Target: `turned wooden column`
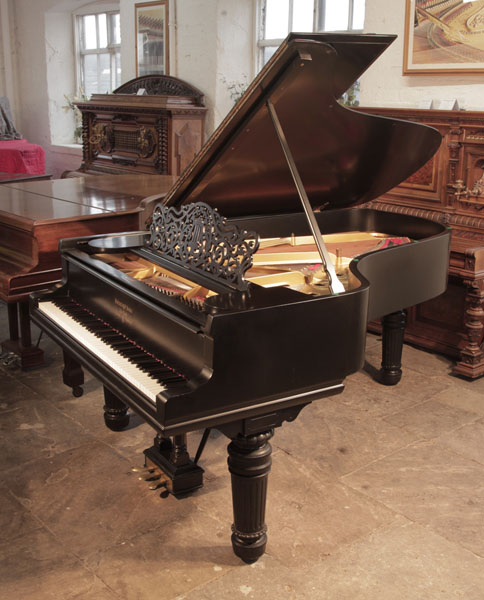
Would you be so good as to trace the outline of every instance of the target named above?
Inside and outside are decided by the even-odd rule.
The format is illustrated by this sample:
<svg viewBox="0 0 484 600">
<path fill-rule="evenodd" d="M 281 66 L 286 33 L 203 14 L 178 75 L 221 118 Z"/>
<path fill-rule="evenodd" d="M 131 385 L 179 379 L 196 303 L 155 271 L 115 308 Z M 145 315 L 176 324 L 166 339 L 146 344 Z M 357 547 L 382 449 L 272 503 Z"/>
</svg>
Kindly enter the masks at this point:
<svg viewBox="0 0 484 600">
<path fill-rule="evenodd" d="M 255 562 L 265 551 L 267 540 L 265 518 L 265 513 L 268 477 L 271 466 L 271 445 L 267 442 L 273 435 L 273 429 L 261 433 L 245 436 L 240 434 L 232 440 L 228 447 L 228 466 L 231 474 L 234 521 L 232 528 L 232 542 L 234 553 L 247 563 Z"/>
<path fill-rule="evenodd" d="M 72 392 L 75 397 L 79 397 L 82 396 L 83 392 L 82 386 L 84 382 L 84 376 L 81 365 L 67 352 L 63 349 L 64 367 L 62 372 L 63 382 L 64 384 L 72 388 Z"/>
<path fill-rule="evenodd" d="M 114 431 L 119 431 L 128 426 L 129 420 L 128 407 L 111 392 L 108 388 L 104 387 L 104 397 L 105 401 L 104 410 L 104 420 L 107 427 Z"/>
<path fill-rule="evenodd" d="M 466 344 L 461 352 L 460 359 L 451 371 L 455 374 L 470 378 L 481 377 L 484 373 L 484 354 L 481 348 L 481 341 L 483 333 L 484 307 L 484 282 L 481 280 L 464 280 L 467 290 L 466 298 L 465 325 L 467 337 Z"/>
<path fill-rule="evenodd" d="M 400 310 L 385 316 L 381 319 L 382 325 L 382 360 L 380 374 L 380 382 L 385 385 L 395 385 L 400 381 L 402 374 L 401 364 L 404 334 L 407 320 L 407 314 L 405 310 Z"/>
</svg>

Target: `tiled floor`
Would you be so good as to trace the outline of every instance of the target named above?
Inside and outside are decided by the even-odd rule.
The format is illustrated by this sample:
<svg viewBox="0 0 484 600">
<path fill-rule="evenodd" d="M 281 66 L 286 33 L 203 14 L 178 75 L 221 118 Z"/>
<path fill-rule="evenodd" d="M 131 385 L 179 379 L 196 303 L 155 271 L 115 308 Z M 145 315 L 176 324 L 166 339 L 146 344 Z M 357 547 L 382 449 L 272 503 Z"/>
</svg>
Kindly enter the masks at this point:
<svg viewBox="0 0 484 600">
<path fill-rule="evenodd" d="M 233 555 L 230 543 L 231 507 L 230 482 L 226 467 L 226 438 L 214 432 L 201 462 L 205 470 L 205 487 L 185 500 L 163 499 L 137 479 L 130 466 L 142 464 L 142 450 L 152 444 L 152 431 L 135 417 L 128 431 L 113 433 L 102 422 L 102 387 L 88 375 L 83 398 L 74 398 L 60 379 L 61 355 L 53 342 L 42 338 L 47 360 L 45 367 L 26 373 L 2 366 L 0 389 L 0 597 L 10 600 L 155 600 L 317 599 L 340 600 L 483 600 L 484 592 L 484 380 L 468 382 L 448 376 L 450 361 L 406 346 L 404 352 L 404 377 L 396 388 L 379 387 L 364 371 L 349 377 L 344 394 L 306 407 L 294 423 L 283 425 L 273 439 L 273 465 L 270 478 L 267 517 L 269 540 L 267 554 L 253 566 L 244 565 Z M 379 366 L 380 339 L 368 336 L 367 358 L 371 366 Z M 0 306 L 0 337 L 7 338 L 6 309 Z M 190 436 L 190 450 L 196 449 L 199 433 Z"/>
</svg>

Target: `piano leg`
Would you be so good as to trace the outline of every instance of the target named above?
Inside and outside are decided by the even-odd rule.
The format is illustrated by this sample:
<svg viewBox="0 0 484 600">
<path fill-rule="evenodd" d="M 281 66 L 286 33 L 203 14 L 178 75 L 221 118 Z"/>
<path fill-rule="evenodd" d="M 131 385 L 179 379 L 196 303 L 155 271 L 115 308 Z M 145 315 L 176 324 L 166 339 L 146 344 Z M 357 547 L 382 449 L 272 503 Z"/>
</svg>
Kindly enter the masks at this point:
<svg viewBox="0 0 484 600">
<path fill-rule="evenodd" d="M 228 447 L 228 466 L 231 474 L 234 520 L 232 527 L 232 542 L 234 553 L 246 563 L 253 563 L 264 554 L 267 541 L 265 518 L 265 513 L 268 477 L 271 466 L 271 445 L 267 442 L 273 435 L 273 429 L 261 433 L 245 436 L 240 434 L 233 438 Z"/>
<path fill-rule="evenodd" d="M 400 381 L 402 374 L 401 363 L 404 333 L 407 319 L 407 314 L 405 310 L 401 310 L 390 314 L 382 318 L 382 360 L 380 374 L 380 383 L 387 385 L 395 385 Z"/>
<path fill-rule="evenodd" d="M 121 401 L 108 389 L 104 386 L 104 397 L 105 401 L 104 410 L 104 420 L 107 427 L 114 431 L 119 431 L 128 426 L 130 418 L 128 412 L 128 407 Z"/>
<path fill-rule="evenodd" d="M 64 384 L 72 388 L 72 392 L 75 397 L 79 397 L 82 396 L 83 392 L 82 386 L 84 382 L 84 376 L 81 365 L 67 352 L 63 349 L 64 367 L 62 372 L 63 382 Z"/>
</svg>

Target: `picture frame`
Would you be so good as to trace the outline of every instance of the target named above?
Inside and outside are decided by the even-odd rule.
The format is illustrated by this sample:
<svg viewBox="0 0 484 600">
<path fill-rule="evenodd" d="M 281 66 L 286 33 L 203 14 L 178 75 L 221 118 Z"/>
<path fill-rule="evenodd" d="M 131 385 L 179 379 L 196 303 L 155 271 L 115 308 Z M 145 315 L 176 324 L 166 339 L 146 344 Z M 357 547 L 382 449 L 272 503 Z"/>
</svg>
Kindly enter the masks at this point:
<svg viewBox="0 0 484 600">
<path fill-rule="evenodd" d="M 404 52 L 403 75 L 419 74 L 461 73 L 484 73 L 484 0 L 405 0 L 406 6 L 404 40 Z"/>
<path fill-rule="evenodd" d="M 159 0 L 152 2 L 144 2 L 135 4 L 135 36 L 136 58 L 136 76 L 140 76 L 153 74 L 164 75 L 169 74 L 169 55 L 168 0 Z"/>
</svg>

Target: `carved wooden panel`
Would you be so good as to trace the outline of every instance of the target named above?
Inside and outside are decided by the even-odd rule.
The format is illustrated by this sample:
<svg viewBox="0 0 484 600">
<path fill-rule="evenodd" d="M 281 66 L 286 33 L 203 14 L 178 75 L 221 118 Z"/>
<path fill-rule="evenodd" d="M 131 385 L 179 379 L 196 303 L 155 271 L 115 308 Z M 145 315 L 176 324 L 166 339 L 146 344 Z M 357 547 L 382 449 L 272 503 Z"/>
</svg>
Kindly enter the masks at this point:
<svg viewBox="0 0 484 600">
<path fill-rule="evenodd" d="M 449 268 L 449 283 L 447 291 L 440 297 L 410 309 L 405 339 L 417 345 L 447 354 L 458 359 L 453 372 L 471 378 L 484 376 L 484 353 L 482 349 L 484 338 L 484 247 L 484 113 L 476 112 L 378 108 L 363 108 L 364 112 L 420 122 L 438 128 L 443 137 L 441 147 L 432 160 L 403 183 L 369 204 L 375 209 L 430 218 L 451 226 L 453 230 Z"/>
<path fill-rule="evenodd" d="M 108 173 L 135 173 L 180 175 L 203 145 L 205 110 L 202 94 L 187 83 L 170 76 L 144 76 L 126 83 L 112 94 L 94 94 L 89 101 L 77 103 L 83 119 L 83 162 L 79 170 L 69 175 Z M 137 91 L 142 88 L 148 95 L 137 95 Z"/>
</svg>

